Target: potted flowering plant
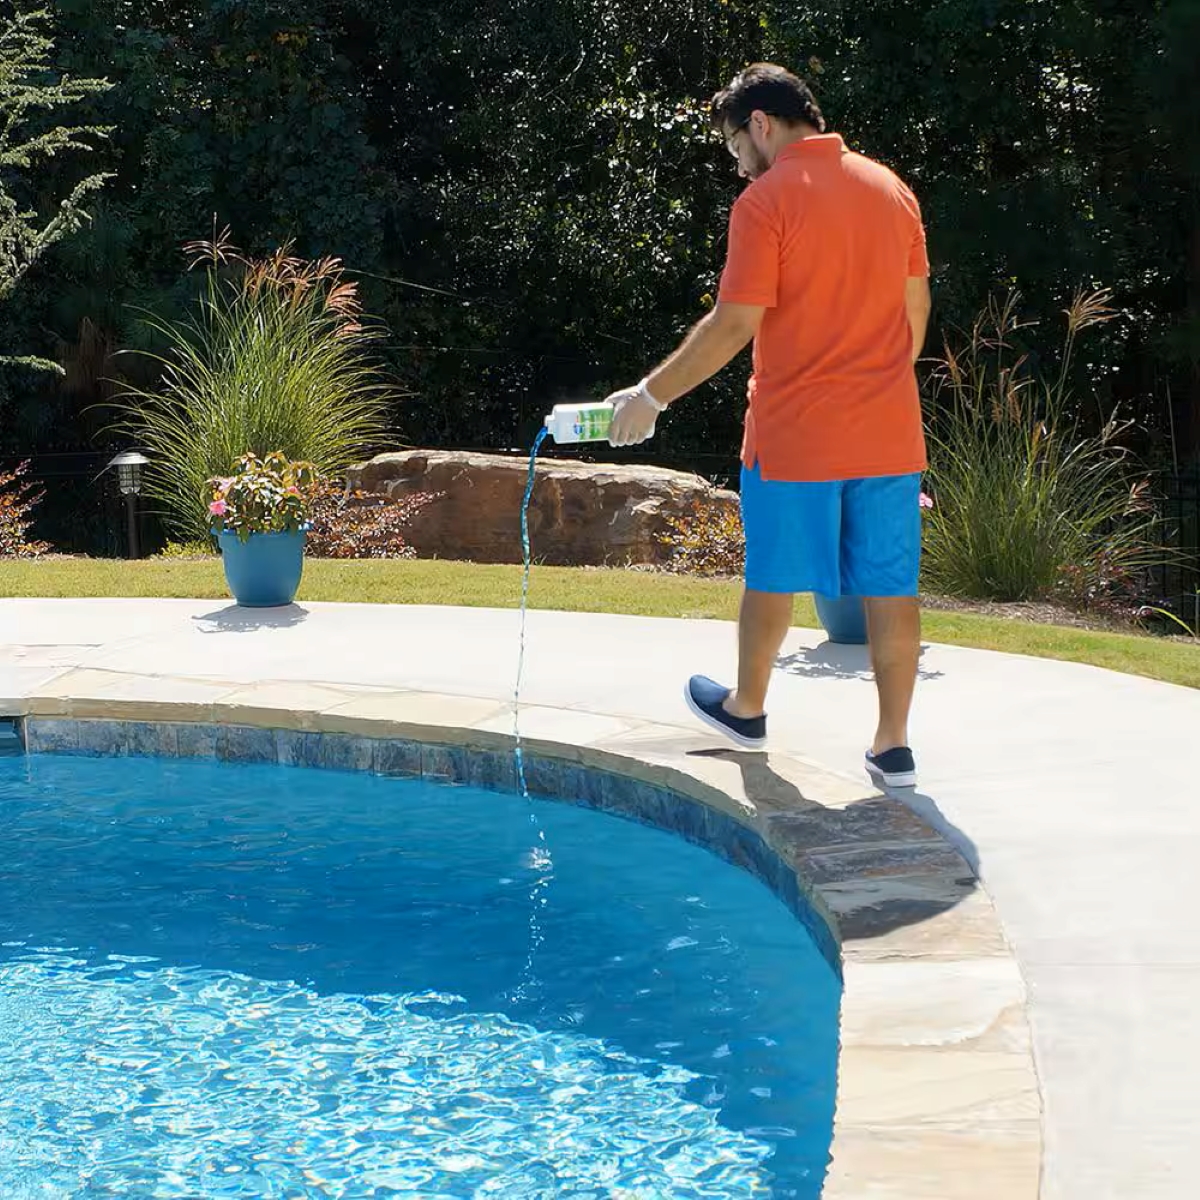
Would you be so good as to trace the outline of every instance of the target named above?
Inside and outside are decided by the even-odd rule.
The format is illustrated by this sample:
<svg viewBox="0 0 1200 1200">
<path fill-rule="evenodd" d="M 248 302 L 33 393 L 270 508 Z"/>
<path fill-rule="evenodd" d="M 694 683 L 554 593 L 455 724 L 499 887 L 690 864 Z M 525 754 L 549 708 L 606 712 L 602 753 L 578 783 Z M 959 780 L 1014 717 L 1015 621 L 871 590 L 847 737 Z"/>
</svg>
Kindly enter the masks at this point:
<svg viewBox="0 0 1200 1200">
<path fill-rule="evenodd" d="M 311 463 L 289 460 L 282 452 L 274 452 L 261 459 L 250 453 L 239 458 L 230 477 L 211 479 L 212 497 L 209 508 L 212 529 L 219 542 L 227 583 L 237 603 L 249 607 L 271 607 L 291 604 L 298 589 L 303 571 L 304 546 L 312 491 L 317 477 Z"/>
<path fill-rule="evenodd" d="M 865 608 L 861 596 L 848 596 L 832 597 L 816 594 L 813 599 L 817 615 L 831 642 L 846 644 L 865 644 L 868 640 L 868 635 Z M 934 500 L 922 490 L 919 499 L 919 505 L 922 515 L 934 506 Z"/>
</svg>

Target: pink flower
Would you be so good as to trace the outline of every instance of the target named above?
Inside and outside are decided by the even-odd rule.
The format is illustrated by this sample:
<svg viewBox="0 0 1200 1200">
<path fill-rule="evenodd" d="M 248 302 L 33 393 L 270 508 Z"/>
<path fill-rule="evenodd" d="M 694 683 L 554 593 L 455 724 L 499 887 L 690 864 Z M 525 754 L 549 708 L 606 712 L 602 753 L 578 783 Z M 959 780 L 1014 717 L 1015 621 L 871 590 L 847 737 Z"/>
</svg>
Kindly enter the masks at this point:
<svg viewBox="0 0 1200 1200">
<path fill-rule="evenodd" d="M 296 486 L 291 486 L 286 489 L 286 495 L 299 496 L 299 490 Z"/>
<path fill-rule="evenodd" d="M 219 516 L 223 516 L 227 511 L 227 503 L 223 500 L 215 500 L 209 505 L 209 510 L 212 515 Z"/>
<path fill-rule="evenodd" d="M 932 497 L 922 491 L 919 497 L 919 507 L 924 510 L 931 509 L 934 507 L 934 501 Z"/>
</svg>

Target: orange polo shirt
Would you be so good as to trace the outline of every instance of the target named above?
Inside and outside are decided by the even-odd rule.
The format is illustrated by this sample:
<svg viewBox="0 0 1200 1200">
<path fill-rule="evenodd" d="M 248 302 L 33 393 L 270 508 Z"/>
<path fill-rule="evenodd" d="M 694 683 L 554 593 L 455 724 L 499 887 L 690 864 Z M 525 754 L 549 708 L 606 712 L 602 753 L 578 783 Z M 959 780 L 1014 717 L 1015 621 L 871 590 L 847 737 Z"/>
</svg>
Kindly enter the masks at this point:
<svg viewBox="0 0 1200 1200">
<path fill-rule="evenodd" d="M 847 150 L 840 136 L 829 134 L 800 140 L 782 150 L 772 167 L 744 190 L 731 211 L 727 259 L 718 295 L 725 302 L 767 307 L 755 341 L 742 458 L 748 468 L 758 464 L 764 479 L 818 481 L 906 474 L 924 470 L 926 461 L 919 395 L 912 360 L 912 336 L 905 305 L 906 278 L 929 275 L 919 203 L 905 184 L 885 166 Z"/>
</svg>

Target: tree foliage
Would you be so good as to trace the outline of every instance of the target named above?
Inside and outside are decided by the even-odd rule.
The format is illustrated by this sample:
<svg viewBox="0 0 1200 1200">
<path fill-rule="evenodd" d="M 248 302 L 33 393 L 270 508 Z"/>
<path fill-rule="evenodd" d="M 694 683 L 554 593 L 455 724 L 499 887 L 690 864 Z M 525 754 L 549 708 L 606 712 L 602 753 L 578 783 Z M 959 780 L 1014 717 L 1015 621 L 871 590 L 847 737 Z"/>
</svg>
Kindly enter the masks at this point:
<svg viewBox="0 0 1200 1200">
<path fill-rule="evenodd" d="M 110 130 L 95 124 L 56 125 L 59 109 L 74 108 L 109 88 L 103 80 L 56 76 L 51 69 L 53 43 L 48 35 L 49 15 L 41 9 L 0 20 L 0 302 L 7 301 L 24 277 L 52 246 L 79 230 L 87 218 L 84 203 L 102 187 L 108 176 L 94 173 L 65 187 L 62 193 L 45 193 L 46 165 L 65 153 L 90 154 Z M 48 365 L 33 357 L 0 360 L 35 366 Z"/>
<path fill-rule="evenodd" d="M 819 0 L 804 6 L 772 0 L 672 0 L 653 7 L 622 0 L 437 0 L 59 0 L 59 68 L 77 77 L 108 73 L 117 87 L 89 101 L 95 123 L 114 126 L 115 175 L 93 227 L 58 249 L 22 312 L 6 314 L 8 342 L 59 358 L 69 377 L 33 402 L 11 396 L 12 427 L 37 440 L 88 427 L 85 412 L 124 363 L 113 351 L 146 338 L 132 317 L 139 306 L 172 317 L 191 299 L 193 284 L 178 273 L 177 247 L 219 218 L 255 253 L 292 239 L 304 256 L 339 255 L 360 274 L 367 308 L 386 317 L 395 366 L 415 391 L 398 422 L 412 441 L 522 446 L 550 402 L 636 379 L 712 301 L 722 258 L 725 216 L 738 187 L 730 160 L 706 128 L 703 102 L 738 68 L 761 57 L 781 61 L 811 77 L 831 122 L 855 146 L 899 168 L 921 195 L 929 224 L 939 324 L 964 327 L 991 293 L 1018 286 L 1045 331 L 1079 286 L 1108 288 L 1120 313 L 1079 357 L 1074 391 L 1176 436 L 1175 453 L 1200 453 L 1200 161 L 1199 0 Z M 735 449 L 745 371 L 732 370 L 702 390 L 654 448 L 702 467 Z M 1053 350 L 1029 335 L 1032 367 Z M 65 168 L 54 164 L 42 186 L 62 189 Z"/>
</svg>

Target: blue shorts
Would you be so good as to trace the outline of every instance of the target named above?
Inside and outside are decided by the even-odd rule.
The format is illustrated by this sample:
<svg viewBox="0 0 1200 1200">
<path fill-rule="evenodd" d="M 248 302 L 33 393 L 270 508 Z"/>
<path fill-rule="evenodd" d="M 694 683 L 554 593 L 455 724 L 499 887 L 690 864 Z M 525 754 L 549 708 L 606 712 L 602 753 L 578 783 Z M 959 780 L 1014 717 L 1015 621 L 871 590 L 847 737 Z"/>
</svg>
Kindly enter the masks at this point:
<svg viewBox="0 0 1200 1200">
<path fill-rule="evenodd" d="M 917 595 L 921 547 L 920 474 L 822 482 L 763 481 L 758 466 L 741 471 L 741 504 L 746 546 L 745 584 L 749 590 L 772 593 L 815 592 L 826 596 L 855 595 L 873 597 L 912 596 Z"/>
</svg>

